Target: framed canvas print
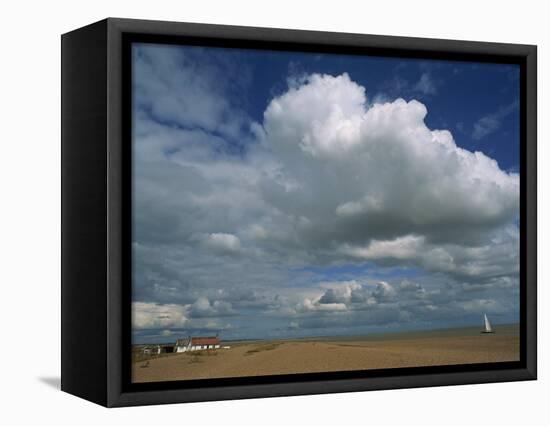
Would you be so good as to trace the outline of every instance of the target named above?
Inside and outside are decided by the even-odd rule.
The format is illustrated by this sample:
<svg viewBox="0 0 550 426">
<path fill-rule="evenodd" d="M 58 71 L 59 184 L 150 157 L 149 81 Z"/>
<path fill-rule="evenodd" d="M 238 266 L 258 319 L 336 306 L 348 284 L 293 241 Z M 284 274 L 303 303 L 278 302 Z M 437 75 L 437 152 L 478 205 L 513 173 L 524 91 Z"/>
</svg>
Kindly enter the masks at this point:
<svg viewBox="0 0 550 426">
<path fill-rule="evenodd" d="M 536 379 L 536 46 L 115 19 L 107 19 L 62 36 L 62 390 L 107 406 L 118 406 Z"/>
</svg>

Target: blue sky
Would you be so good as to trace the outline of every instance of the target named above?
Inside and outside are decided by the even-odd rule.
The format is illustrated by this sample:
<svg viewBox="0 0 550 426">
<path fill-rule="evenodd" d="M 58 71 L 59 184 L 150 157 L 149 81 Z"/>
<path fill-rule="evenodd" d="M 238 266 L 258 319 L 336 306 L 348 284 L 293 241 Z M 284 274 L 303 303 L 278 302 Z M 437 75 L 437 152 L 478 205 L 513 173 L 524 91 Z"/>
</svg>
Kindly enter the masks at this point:
<svg viewBox="0 0 550 426">
<path fill-rule="evenodd" d="M 178 337 L 219 332 L 225 338 L 271 338 L 349 334 L 476 325 L 485 311 L 498 323 L 518 321 L 519 110 L 519 68 L 511 65 L 179 46 L 135 45 L 133 50 L 134 144 L 134 337 L 136 342 L 171 341 Z"/>
</svg>

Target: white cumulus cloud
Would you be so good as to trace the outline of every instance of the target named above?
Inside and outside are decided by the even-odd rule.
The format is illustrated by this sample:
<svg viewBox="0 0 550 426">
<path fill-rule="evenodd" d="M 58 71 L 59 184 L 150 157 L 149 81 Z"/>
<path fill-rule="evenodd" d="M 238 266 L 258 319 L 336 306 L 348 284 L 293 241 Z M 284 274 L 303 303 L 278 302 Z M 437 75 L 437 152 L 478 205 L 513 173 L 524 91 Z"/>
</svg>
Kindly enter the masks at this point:
<svg viewBox="0 0 550 426">
<path fill-rule="evenodd" d="M 428 111 L 423 104 L 414 100 L 408 102 L 402 99 L 368 106 L 365 88 L 352 81 L 347 74 L 336 76 L 312 74 L 302 86 L 290 88 L 287 92 L 271 101 L 264 114 L 264 143 L 273 153 L 279 165 L 278 173 L 272 173 L 262 187 L 264 198 L 290 218 L 306 218 L 308 222 L 296 223 L 290 228 L 297 233 L 305 244 L 325 245 L 337 242 L 351 244 L 359 242 L 367 244 L 374 240 L 393 240 L 415 235 L 438 241 L 454 241 L 460 239 L 469 244 L 474 243 L 481 235 L 515 219 L 518 215 L 519 195 L 519 175 L 500 170 L 496 161 L 481 152 L 471 152 L 457 146 L 451 133 L 445 130 L 430 130 L 423 121 Z M 379 248 L 372 246 L 373 257 Z"/>
<path fill-rule="evenodd" d="M 231 234 L 225 233 L 212 233 L 207 235 L 203 241 L 204 245 L 209 248 L 222 253 L 234 253 L 238 252 L 241 248 L 240 239 L 236 236 Z"/>
<path fill-rule="evenodd" d="M 175 304 L 162 304 L 142 302 L 133 302 L 132 307 L 132 317 L 133 327 L 137 329 L 160 328 L 181 327 L 185 326 L 188 321 L 188 310 L 186 306 Z"/>
</svg>

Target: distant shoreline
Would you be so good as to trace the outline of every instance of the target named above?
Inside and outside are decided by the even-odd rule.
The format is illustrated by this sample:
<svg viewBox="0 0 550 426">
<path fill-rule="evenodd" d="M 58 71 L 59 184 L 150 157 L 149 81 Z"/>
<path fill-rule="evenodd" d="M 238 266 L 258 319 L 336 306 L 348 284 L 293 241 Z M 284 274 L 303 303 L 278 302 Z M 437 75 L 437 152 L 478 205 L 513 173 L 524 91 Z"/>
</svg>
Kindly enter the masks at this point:
<svg viewBox="0 0 550 426">
<path fill-rule="evenodd" d="M 397 336 L 402 339 L 420 337 L 424 335 L 428 336 L 441 335 L 448 335 L 452 333 L 474 332 L 477 331 L 481 332 L 482 328 L 481 326 L 474 326 L 454 327 L 430 329 L 423 329 L 403 331 L 398 331 L 378 332 L 366 334 L 334 335 L 294 337 L 261 338 L 239 339 L 221 339 L 224 343 L 231 344 L 240 344 L 264 342 L 281 342 L 304 341 L 334 341 L 357 340 L 394 340 Z M 520 323 L 507 323 L 503 324 L 492 324 L 496 333 L 510 333 L 519 332 Z M 161 345 L 159 346 L 173 345 L 176 339 L 171 341 L 161 342 L 145 342 L 132 344 L 133 347 Z"/>
</svg>

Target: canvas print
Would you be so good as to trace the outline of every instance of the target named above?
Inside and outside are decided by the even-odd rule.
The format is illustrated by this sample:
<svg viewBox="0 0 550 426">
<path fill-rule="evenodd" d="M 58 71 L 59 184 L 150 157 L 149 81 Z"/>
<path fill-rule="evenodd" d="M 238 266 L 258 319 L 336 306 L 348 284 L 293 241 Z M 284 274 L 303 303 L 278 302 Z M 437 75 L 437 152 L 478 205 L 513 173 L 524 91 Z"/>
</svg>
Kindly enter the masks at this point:
<svg viewBox="0 0 550 426">
<path fill-rule="evenodd" d="M 494 363 L 519 360 L 519 177 L 520 91 L 519 66 L 506 64 L 160 44 L 132 43 L 132 331 L 132 381 L 136 383 Z"/>
</svg>

